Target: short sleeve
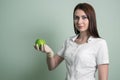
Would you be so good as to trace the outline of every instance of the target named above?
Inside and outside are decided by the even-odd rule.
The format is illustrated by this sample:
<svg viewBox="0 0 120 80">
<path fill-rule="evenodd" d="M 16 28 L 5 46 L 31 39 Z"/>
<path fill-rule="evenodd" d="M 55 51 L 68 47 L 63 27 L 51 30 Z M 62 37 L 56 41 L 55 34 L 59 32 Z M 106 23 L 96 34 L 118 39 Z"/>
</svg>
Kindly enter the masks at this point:
<svg viewBox="0 0 120 80">
<path fill-rule="evenodd" d="M 66 41 L 65 41 L 60 49 L 57 53 L 57 55 L 62 56 L 60 57 L 64 57 L 64 55 L 66 47 Z"/>
<path fill-rule="evenodd" d="M 109 64 L 109 57 L 107 44 L 105 40 L 101 40 L 100 42 L 98 51 L 97 56 L 97 65 L 102 64 Z"/>
</svg>

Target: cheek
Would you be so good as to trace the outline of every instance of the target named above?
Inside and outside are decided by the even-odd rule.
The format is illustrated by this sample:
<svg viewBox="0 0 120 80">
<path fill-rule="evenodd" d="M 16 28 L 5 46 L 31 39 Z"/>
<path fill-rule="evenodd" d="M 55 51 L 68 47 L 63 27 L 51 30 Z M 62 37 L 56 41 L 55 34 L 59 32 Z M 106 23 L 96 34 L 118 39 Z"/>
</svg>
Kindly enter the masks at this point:
<svg viewBox="0 0 120 80">
<path fill-rule="evenodd" d="M 89 25 L 89 21 L 86 21 L 86 24 L 85 22 L 87 29 Z"/>
</svg>

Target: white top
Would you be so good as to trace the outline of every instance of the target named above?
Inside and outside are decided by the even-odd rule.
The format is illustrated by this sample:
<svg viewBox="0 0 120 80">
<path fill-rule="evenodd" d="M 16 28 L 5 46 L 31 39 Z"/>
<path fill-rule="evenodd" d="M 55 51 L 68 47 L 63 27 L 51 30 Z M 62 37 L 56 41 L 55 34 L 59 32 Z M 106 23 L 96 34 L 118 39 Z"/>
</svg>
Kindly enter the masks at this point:
<svg viewBox="0 0 120 80">
<path fill-rule="evenodd" d="M 95 80 L 95 73 L 97 69 L 97 65 L 102 64 L 109 64 L 109 60 L 108 51 L 107 45 L 105 40 L 101 38 L 95 38 L 91 36 L 89 37 L 88 42 L 83 44 L 79 44 L 75 43 L 75 39 L 79 36 L 77 35 L 75 36 L 73 36 L 67 39 L 64 44 L 60 50 L 57 54 L 58 55 L 64 58 L 65 60 L 67 69 L 66 80 Z"/>
</svg>

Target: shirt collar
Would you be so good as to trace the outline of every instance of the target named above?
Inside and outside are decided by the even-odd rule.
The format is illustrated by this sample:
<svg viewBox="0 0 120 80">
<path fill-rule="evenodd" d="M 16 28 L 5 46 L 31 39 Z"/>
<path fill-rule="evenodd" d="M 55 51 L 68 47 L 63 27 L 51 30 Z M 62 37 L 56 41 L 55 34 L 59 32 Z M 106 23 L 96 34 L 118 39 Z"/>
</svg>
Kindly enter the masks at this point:
<svg viewBox="0 0 120 80">
<path fill-rule="evenodd" d="M 92 37 L 91 35 L 88 39 L 88 43 L 89 41 L 93 41 L 94 39 L 93 35 Z"/>
<path fill-rule="evenodd" d="M 94 38 L 95 37 L 91 36 L 88 38 L 88 42 L 94 40 Z M 72 37 L 71 40 L 74 41 L 75 41 L 75 39 L 80 35 L 76 35 Z"/>
<path fill-rule="evenodd" d="M 72 37 L 71 40 L 74 41 L 75 41 L 75 39 L 80 35 L 76 35 Z"/>
</svg>

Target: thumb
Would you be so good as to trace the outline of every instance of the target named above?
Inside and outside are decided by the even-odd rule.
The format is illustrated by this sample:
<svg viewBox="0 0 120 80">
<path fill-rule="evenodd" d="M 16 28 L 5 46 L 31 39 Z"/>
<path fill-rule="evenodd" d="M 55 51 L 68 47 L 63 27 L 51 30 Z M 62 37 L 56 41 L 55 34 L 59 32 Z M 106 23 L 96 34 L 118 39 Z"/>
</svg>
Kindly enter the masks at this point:
<svg viewBox="0 0 120 80">
<path fill-rule="evenodd" d="M 51 53 L 52 51 L 52 50 L 46 43 L 44 46 L 44 51 L 47 53 Z"/>
</svg>

